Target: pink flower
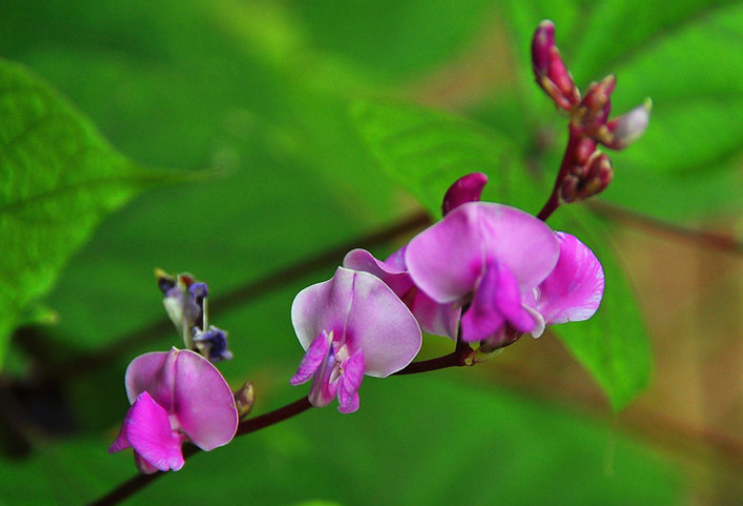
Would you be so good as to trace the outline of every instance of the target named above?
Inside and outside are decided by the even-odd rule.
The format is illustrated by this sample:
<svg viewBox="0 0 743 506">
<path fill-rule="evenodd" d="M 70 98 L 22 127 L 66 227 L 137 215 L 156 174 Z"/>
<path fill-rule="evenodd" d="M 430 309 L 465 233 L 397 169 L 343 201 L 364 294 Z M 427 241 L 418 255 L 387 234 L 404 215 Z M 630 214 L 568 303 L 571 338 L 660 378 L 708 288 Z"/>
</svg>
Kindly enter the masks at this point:
<svg viewBox="0 0 743 506">
<path fill-rule="evenodd" d="M 192 351 L 173 348 L 168 352 L 151 352 L 135 358 L 127 368 L 125 381 L 128 398 L 132 405 L 125 418 L 119 436 L 109 449 L 111 453 L 132 447 L 135 453 L 135 460 L 140 471 L 149 474 L 157 471 L 178 470 L 185 464 L 181 449 L 183 442 L 187 440 L 206 451 L 225 445 L 234 437 L 238 424 L 238 415 L 233 394 L 220 372 L 206 359 Z"/>
<path fill-rule="evenodd" d="M 308 399 L 314 406 L 324 407 L 338 397 L 340 413 L 351 413 L 359 408 L 358 392 L 364 375 L 376 377 L 385 377 L 406 367 L 419 352 L 422 342 L 421 330 L 411 312 L 386 284 L 371 274 L 340 267 L 331 280 L 304 288 L 296 297 L 291 308 L 292 322 L 300 342 L 306 351 L 297 372 L 291 379 L 292 386 L 302 384 L 314 378 Z"/>
<path fill-rule="evenodd" d="M 576 238 L 568 234 L 552 231 L 544 222 L 525 212 L 505 205 L 478 202 L 479 192 L 473 198 L 471 186 L 461 181 L 481 181 L 482 174 L 469 174 L 453 185 L 447 193 L 447 200 L 463 203 L 450 207 L 450 212 L 440 221 L 413 238 L 404 250 L 404 263 L 411 281 L 421 292 L 440 305 L 453 305 L 462 309 L 461 336 L 464 342 L 486 341 L 494 349 L 509 344 L 527 331 L 538 337 L 546 325 L 587 319 L 594 314 L 600 303 L 604 286 L 603 269 L 593 253 Z M 467 195 L 456 195 L 461 191 Z"/>
</svg>

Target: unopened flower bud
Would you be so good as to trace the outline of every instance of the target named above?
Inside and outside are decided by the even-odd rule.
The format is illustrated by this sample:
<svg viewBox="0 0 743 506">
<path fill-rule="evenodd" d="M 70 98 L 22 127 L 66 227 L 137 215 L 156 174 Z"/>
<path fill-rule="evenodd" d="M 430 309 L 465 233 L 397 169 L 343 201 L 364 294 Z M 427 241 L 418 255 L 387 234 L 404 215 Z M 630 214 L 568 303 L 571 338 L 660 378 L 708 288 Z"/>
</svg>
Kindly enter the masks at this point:
<svg viewBox="0 0 743 506">
<path fill-rule="evenodd" d="M 536 81 L 553 100 L 557 106 L 567 110 L 571 110 L 580 103 L 580 93 L 570 73 L 564 63 L 554 42 L 554 25 L 549 19 L 541 22 L 536 31 L 532 43 L 532 63 Z"/>
<path fill-rule="evenodd" d="M 611 102 L 610 97 L 616 86 L 616 79 L 614 75 L 610 75 L 596 83 L 592 83 L 589 88 L 581 104 L 582 113 L 583 117 L 581 118 L 584 123 L 593 123 L 604 124 L 609 116 L 611 109 Z"/>
<path fill-rule="evenodd" d="M 255 395 L 253 386 L 251 382 L 246 382 L 241 388 L 234 392 L 235 401 L 239 417 L 242 418 L 249 414 L 255 402 Z"/>
<path fill-rule="evenodd" d="M 644 103 L 637 107 L 607 123 L 607 127 L 610 134 L 610 141 L 606 145 L 610 148 L 619 150 L 624 148 L 642 136 L 647 128 L 649 121 L 650 112 L 652 107 L 652 100 L 646 99 Z"/>
<path fill-rule="evenodd" d="M 480 201 L 482 191 L 488 180 L 487 176 L 482 173 L 471 173 L 457 180 L 448 190 L 445 195 L 442 206 L 442 215 L 446 215 L 453 209 L 465 203 Z"/>
</svg>

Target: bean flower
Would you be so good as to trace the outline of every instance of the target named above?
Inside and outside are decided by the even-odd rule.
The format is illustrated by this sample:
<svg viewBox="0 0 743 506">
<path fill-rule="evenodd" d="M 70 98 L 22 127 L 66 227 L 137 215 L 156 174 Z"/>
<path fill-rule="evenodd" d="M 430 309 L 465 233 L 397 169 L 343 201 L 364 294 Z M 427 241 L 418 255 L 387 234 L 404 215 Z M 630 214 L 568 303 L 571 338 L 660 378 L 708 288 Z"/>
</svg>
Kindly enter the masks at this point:
<svg viewBox="0 0 743 506">
<path fill-rule="evenodd" d="M 422 342 L 421 331 L 414 317 L 406 306 L 385 283 L 372 274 L 340 267 L 329 281 L 313 285 L 303 290 L 296 296 L 291 309 L 292 323 L 301 344 L 306 351 L 297 372 L 291 379 L 292 386 L 314 380 L 309 395 L 310 403 L 317 407 L 327 406 L 337 396 L 340 413 L 351 413 L 359 408 L 359 390 L 364 376 L 385 377 L 406 367 L 419 352 Z"/>
<path fill-rule="evenodd" d="M 445 217 L 419 234 L 383 263 L 364 250 L 354 250 L 345 257 L 344 265 L 371 272 L 385 281 L 408 305 L 426 331 L 454 338 L 459 335 L 464 342 L 483 341 L 493 349 L 513 343 L 523 332 L 539 337 L 547 325 L 589 319 L 599 307 L 604 287 L 603 269 L 589 248 L 572 235 L 554 231 L 541 220 L 521 210 L 505 205 L 478 201 L 487 179 L 483 174 L 476 173 L 460 178 L 447 192 L 442 207 Z"/>
<path fill-rule="evenodd" d="M 159 471 L 180 470 L 184 464 L 182 445 L 186 440 L 207 451 L 226 444 L 235 436 L 238 424 L 238 414 L 233 393 L 219 371 L 205 358 L 193 351 L 173 348 L 168 352 L 154 352 L 141 355 L 133 360 L 126 371 L 125 382 L 128 398 L 132 404 L 124 420 L 119 436 L 109 449 L 111 453 L 133 447 L 137 466 L 141 472 L 149 474 Z"/>
</svg>

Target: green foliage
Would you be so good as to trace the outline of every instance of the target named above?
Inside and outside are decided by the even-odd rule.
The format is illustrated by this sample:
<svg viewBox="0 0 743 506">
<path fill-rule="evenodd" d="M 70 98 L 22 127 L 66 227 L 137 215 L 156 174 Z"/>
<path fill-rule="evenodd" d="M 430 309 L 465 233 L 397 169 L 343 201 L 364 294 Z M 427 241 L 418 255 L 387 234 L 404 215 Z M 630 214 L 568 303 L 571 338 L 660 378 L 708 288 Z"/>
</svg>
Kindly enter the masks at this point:
<svg viewBox="0 0 743 506">
<path fill-rule="evenodd" d="M 100 136 L 90 122 L 47 86 L 19 65 L 0 60 L 0 173 L 4 175 L 0 183 L 0 236 L 6 246 L 0 262 L 0 305 L 4 308 L 0 323 L 0 367 L 3 363 L 9 337 L 17 324 L 28 321 L 27 306 L 47 294 L 53 286 L 60 271 L 71 255 L 83 245 L 103 217 L 122 206 L 135 195 L 151 186 L 176 179 L 174 175 L 143 169 L 131 163 L 112 149 Z"/>
<path fill-rule="evenodd" d="M 39 419 L 20 425 L 32 448 L 26 459 L 0 459 L 0 475 L 15 486 L 0 496 L 0 504 L 80 504 L 103 494 L 136 472 L 129 455 L 105 453 L 127 408 L 122 379 L 127 363 L 138 353 L 178 345 L 176 330 L 142 340 L 141 330 L 164 317 L 151 268 L 192 272 L 211 285 L 214 323 L 229 330 L 235 360 L 219 366 L 233 387 L 252 379 L 257 390 L 256 414 L 276 408 L 306 392 L 287 384 L 302 355 L 288 317 L 292 297 L 303 287 L 329 278 L 333 264 L 225 311 L 218 300 L 223 294 L 394 222 L 414 208 L 410 193 L 436 217 L 444 190 L 457 177 L 477 169 L 491 176 L 484 198 L 537 212 L 546 197 L 560 151 L 564 122 L 533 84 L 527 55 L 535 24 L 546 17 L 556 21 L 558 44 L 582 86 L 610 71 L 618 74 L 615 110 L 619 114 L 650 96 L 656 104 L 647 136 L 625 152 L 613 154 L 617 178 L 603 197 L 637 211 L 680 220 L 741 208 L 740 141 L 741 2 L 599 2 L 531 0 L 420 0 L 335 2 L 178 0 L 115 2 L 45 0 L 40 2 L 9 1 L 0 6 L 0 43 L 5 57 L 28 65 L 72 99 L 123 153 L 154 166 L 225 169 L 226 177 L 146 193 L 101 223 L 100 218 L 161 177 L 116 155 L 79 113 L 34 79 L 34 90 L 51 98 L 30 98 L 34 107 L 59 107 L 62 115 L 46 128 L 61 129 L 64 117 L 74 126 L 62 145 L 45 143 L 35 157 L 61 157 L 72 149 L 68 142 L 90 142 L 111 184 L 101 202 L 74 186 L 65 193 L 80 215 L 54 213 L 75 226 L 68 253 L 29 292 L 11 292 L 25 298 L 25 309 L 3 306 L 19 322 L 38 324 L 50 316 L 37 299 L 60 315 L 59 325 L 39 331 L 42 348 L 55 359 L 59 349 L 72 357 L 127 339 L 115 358 L 98 362 L 96 369 L 62 370 L 59 387 L 67 402 L 55 409 L 75 419 L 76 434 L 67 440 L 40 433 Z M 678 504 L 680 469 L 631 439 L 534 396 L 487 387 L 492 378 L 477 377 L 500 366 L 497 361 L 479 368 L 364 383 L 361 411 L 345 418 L 331 408 L 316 410 L 191 460 L 182 471 L 166 476 L 131 502 L 303 504 L 313 500 L 341 504 L 452 504 L 465 499 L 475 504 Z M 612 231 L 578 207 L 558 210 L 550 224 L 580 237 L 596 252 L 606 268 L 607 289 L 603 306 L 591 322 L 554 327 L 563 342 L 602 385 L 615 409 L 626 405 L 647 383 L 650 358 L 647 339 L 629 284 L 605 237 Z M 478 69 L 493 63 L 477 52 L 491 32 L 505 32 L 515 67 L 507 83 L 486 96 L 460 96 L 472 121 L 399 104 L 453 69 L 462 74 L 444 94 L 479 78 Z M 12 350 L 5 375 L 21 377 L 45 363 Z M 41 212 L 54 204 L 1 211 L 0 221 Z M 5 133 L 7 108 L 23 94 L 0 95 Z M 0 186 L 5 192 L 5 164 L 19 162 L 15 155 L 0 158 Z M 601 468 L 616 439 L 613 477 Z M 27 242 L 9 241 L 3 229 L 2 240 L 17 254 Z M 348 118 L 348 102 L 355 102 L 353 119 Z M 0 437 L 18 437 L 0 426 Z M 17 261 L 19 273 L 33 265 Z M 79 168 L 74 177 L 93 177 Z M 459 58 L 476 60 L 457 67 Z"/>
</svg>

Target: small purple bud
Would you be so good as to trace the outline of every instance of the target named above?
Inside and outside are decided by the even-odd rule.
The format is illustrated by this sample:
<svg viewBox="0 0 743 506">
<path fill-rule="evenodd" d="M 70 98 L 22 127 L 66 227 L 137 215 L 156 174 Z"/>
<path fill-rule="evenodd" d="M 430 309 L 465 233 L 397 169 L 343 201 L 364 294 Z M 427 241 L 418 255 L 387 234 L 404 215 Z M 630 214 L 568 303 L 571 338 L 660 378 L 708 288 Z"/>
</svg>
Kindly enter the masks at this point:
<svg viewBox="0 0 743 506">
<path fill-rule="evenodd" d="M 558 107 L 571 111 L 580 103 L 580 93 L 571 75 L 563 61 L 555 44 L 554 37 L 554 24 L 548 20 L 541 22 L 536 31 L 532 43 L 532 63 L 536 81 L 553 100 Z"/>
<path fill-rule="evenodd" d="M 442 215 L 445 216 L 453 209 L 464 203 L 480 201 L 482 191 L 488 180 L 487 176 L 482 173 L 472 173 L 462 177 L 455 182 L 447 191 L 444 198 L 442 208 Z"/>
<path fill-rule="evenodd" d="M 194 327 L 192 331 L 193 335 L 192 339 L 199 353 L 213 363 L 223 360 L 232 360 L 232 353 L 228 350 L 227 337 L 226 332 L 211 325 L 207 331 L 201 331 Z"/>
<path fill-rule="evenodd" d="M 547 74 L 549 69 L 550 55 L 551 48 L 555 46 L 555 42 L 554 33 L 555 29 L 554 24 L 551 20 L 543 20 L 538 26 L 533 38 L 531 50 L 532 52 L 532 65 L 537 79 Z"/>
</svg>

